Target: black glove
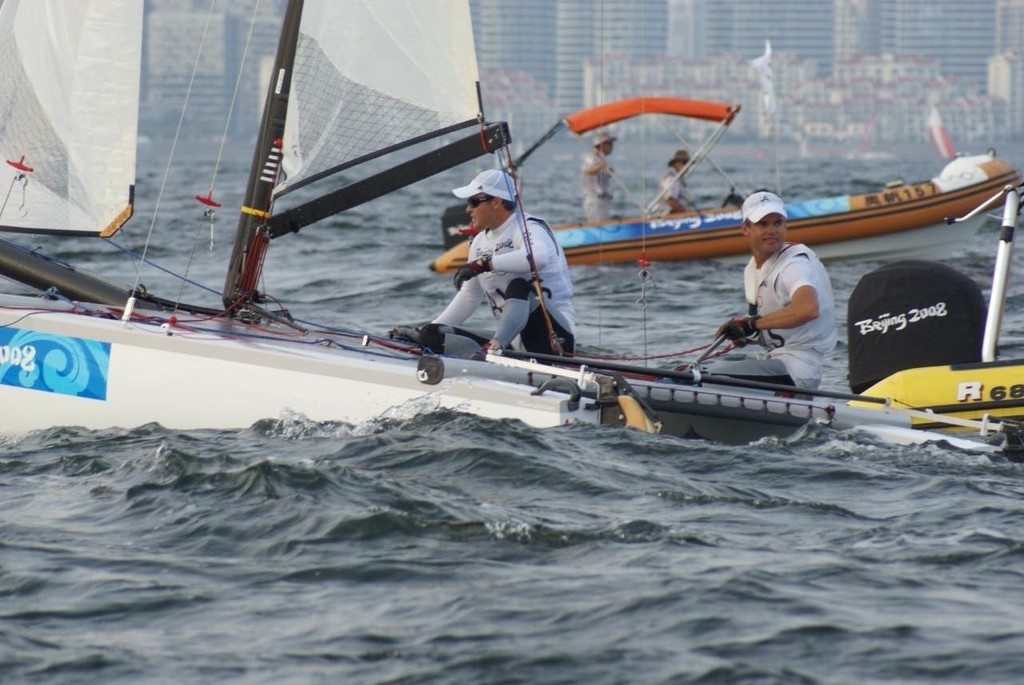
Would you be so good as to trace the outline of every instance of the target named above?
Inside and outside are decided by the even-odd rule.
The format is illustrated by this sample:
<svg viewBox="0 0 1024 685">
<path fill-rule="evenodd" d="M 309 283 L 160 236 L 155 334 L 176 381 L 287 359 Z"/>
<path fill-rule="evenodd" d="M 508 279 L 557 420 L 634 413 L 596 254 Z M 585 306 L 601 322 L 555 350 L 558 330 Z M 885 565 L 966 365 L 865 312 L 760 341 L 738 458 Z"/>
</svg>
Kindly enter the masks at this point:
<svg viewBox="0 0 1024 685">
<path fill-rule="evenodd" d="M 388 334 L 390 339 L 399 339 L 413 342 L 418 344 L 422 344 L 420 336 L 420 329 L 414 326 L 403 326 L 399 325 L 391 329 Z"/>
<path fill-rule="evenodd" d="M 455 290 L 459 291 L 464 283 L 474 278 L 482 272 L 491 270 L 491 260 L 486 258 L 467 263 L 460 267 L 455 274 L 454 279 Z"/>
<path fill-rule="evenodd" d="M 756 316 L 734 318 L 728 321 L 719 328 L 717 335 L 723 335 L 734 344 L 738 346 L 744 346 L 754 337 L 758 334 L 758 330 L 755 326 L 755 321 L 761 317 Z"/>
</svg>

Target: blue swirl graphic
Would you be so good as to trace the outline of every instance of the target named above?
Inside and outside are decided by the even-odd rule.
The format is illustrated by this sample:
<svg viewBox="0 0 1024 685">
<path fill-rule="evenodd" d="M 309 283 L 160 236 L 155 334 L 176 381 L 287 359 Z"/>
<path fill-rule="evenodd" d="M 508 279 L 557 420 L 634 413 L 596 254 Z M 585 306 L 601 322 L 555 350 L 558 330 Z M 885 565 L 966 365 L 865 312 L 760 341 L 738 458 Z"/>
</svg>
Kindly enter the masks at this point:
<svg viewBox="0 0 1024 685">
<path fill-rule="evenodd" d="M 0 326 L 0 384 L 85 398 L 105 400 L 107 392 L 111 344 L 97 341 Z"/>
</svg>

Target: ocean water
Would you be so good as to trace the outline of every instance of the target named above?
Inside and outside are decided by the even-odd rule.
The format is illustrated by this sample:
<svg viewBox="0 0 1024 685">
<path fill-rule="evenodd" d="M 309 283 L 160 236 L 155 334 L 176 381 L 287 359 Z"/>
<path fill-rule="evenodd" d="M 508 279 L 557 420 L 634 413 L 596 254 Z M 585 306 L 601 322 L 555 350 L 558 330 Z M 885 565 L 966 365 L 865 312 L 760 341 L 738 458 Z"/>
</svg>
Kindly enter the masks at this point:
<svg viewBox="0 0 1024 685">
<path fill-rule="evenodd" d="M 735 446 L 579 426 L 545 430 L 447 412 L 431 412 L 350 425 L 312 423 L 299 416 L 272 417 L 235 431 L 169 431 L 155 424 L 129 430 L 87 431 L 68 426 L 0 441 L 0 683 L 62 684 L 558 683 L 844 683 L 1018 683 L 1024 667 L 1024 466 L 939 444 L 898 448 L 865 436 L 812 427 L 790 438 Z M 395 324 L 427 320 L 445 305 L 452 281 L 425 268 L 440 246 L 440 213 L 481 164 L 471 164 L 277 241 L 267 265 L 266 287 L 300 318 L 382 333 Z M 573 267 L 582 345 L 639 359 L 679 355 L 709 342 L 718 323 L 742 309 L 741 266 L 707 261 L 652 265 L 646 277 L 632 264 Z M 165 148 L 142 149 L 137 214 L 118 242 L 139 251 L 152 230 L 148 257 L 212 290 L 186 293 L 185 300 L 216 303 L 250 151 L 230 150 L 214 191 L 224 204 L 211 228 L 192 196 L 208 192 L 213 170 L 201 149 L 186 151 L 187 169 L 165 174 Z M 782 161 L 783 194 L 793 198 L 856 192 L 895 179 L 924 180 L 942 166 L 925 152 L 920 158 L 881 163 L 791 158 Z M 558 145 L 523 169 L 528 210 L 557 222 L 576 219 L 578 147 Z M 773 163 L 761 150 L 724 152 L 718 163 L 743 188 L 773 184 Z M 656 182 L 671 149 L 648 146 L 631 162 L 620 144 L 615 165 L 639 195 Z M 131 281 L 136 275 L 116 251 L 78 240 L 60 250 L 71 261 Z M 988 226 L 949 262 L 987 286 L 997 238 Z M 1002 355 L 1024 357 L 1024 277 L 1011 283 Z M 843 324 L 847 296 L 872 263 L 844 263 L 829 267 Z M 151 290 L 173 298 L 181 287 L 167 274 L 146 267 L 139 279 Z M 846 391 L 845 340 L 826 376 L 826 386 Z M 690 185 L 706 202 L 724 196 L 707 168 Z"/>
</svg>

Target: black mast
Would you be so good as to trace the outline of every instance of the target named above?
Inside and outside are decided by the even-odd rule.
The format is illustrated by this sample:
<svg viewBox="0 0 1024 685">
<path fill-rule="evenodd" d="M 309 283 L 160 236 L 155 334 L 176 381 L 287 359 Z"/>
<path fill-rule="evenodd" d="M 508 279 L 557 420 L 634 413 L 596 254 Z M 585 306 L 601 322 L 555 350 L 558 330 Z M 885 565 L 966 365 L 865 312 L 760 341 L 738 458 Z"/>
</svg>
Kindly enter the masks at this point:
<svg viewBox="0 0 1024 685">
<path fill-rule="evenodd" d="M 290 0 L 285 12 L 277 54 L 265 102 L 260 129 L 223 292 L 223 300 L 230 316 L 237 316 L 257 295 L 257 286 L 269 237 L 265 229 L 272 200 L 272 192 L 277 179 L 282 155 L 281 142 L 284 134 L 285 120 L 304 0 Z"/>
</svg>

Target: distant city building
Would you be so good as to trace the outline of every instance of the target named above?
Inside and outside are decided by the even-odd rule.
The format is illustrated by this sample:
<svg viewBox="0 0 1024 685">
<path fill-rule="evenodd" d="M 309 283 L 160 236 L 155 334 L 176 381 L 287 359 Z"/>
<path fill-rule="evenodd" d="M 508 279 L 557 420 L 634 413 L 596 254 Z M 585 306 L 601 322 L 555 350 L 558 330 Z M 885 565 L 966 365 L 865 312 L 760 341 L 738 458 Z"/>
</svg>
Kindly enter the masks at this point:
<svg viewBox="0 0 1024 685">
<path fill-rule="evenodd" d="M 834 0 L 834 58 L 837 62 L 851 59 L 864 55 L 877 54 L 881 52 L 877 27 L 879 23 L 878 16 L 879 6 L 877 0 Z"/>
<path fill-rule="evenodd" d="M 1024 131 L 1024 52 L 1016 51 L 1014 52 L 1005 52 L 990 59 L 988 65 L 988 80 L 990 93 L 1004 104 L 1006 113 L 1004 126 L 1007 133 L 1019 133 Z"/>
<path fill-rule="evenodd" d="M 774 52 L 791 54 L 814 63 L 820 76 L 829 76 L 832 72 L 835 51 L 834 30 L 835 26 L 833 1 L 809 2 L 805 0 L 715 0 L 704 5 L 706 28 L 704 42 L 707 57 L 723 54 L 737 54 L 751 59 L 761 54 L 766 40 L 770 41 Z"/>
<path fill-rule="evenodd" d="M 265 93 L 252 85 L 264 83 L 259 78 L 260 61 L 275 51 L 281 23 L 277 3 L 267 3 L 256 17 L 252 15 L 253 3 L 237 0 L 231 4 L 246 10 L 210 12 L 208 4 L 201 12 L 190 9 L 193 0 L 163 0 L 151 3 L 145 18 L 143 90 L 141 96 L 142 121 L 151 132 L 162 131 L 164 136 L 173 134 L 180 121 L 186 135 L 247 135 L 257 128 Z"/>
<path fill-rule="evenodd" d="M 987 61 L 996 51 L 996 0 L 883 0 L 876 0 L 879 4 L 878 20 L 879 52 L 900 55 L 922 55 L 940 59 L 942 73 L 947 77 L 964 79 L 980 91 L 985 90 L 987 83 Z"/>
<path fill-rule="evenodd" d="M 994 54 L 1000 54 L 1010 52 L 1024 52 L 1024 0 L 998 0 L 996 7 L 996 37 Z"/>
<path fill-rule="evenodd" d="M 547 98 L 553 94 L 556 80 L 556 50 L 557 8 L 553 0 L 516 0 L 512 2 L 496 0 L 469 0 L 480 72 L 496 73 L 501 70 L 517 71 L 529 77 L 533 83 L 542 87 Z M 483 89 L 485 98 L 496 94 L 485 80 Z M 520 78 L 511 77 L 507 84 L 527 85 Z M 534 99 L 535 93 L 522 93 L 525 98 Z"/>
<path fill-rule="evenodd" d="M 774 134 L 785 140 L 830 140 L 836 144 L 868 147 L 919 135 L 924 110 L 936 104 L 954 139 L 968 143 L 998 134 L 1006 138 L 1024 133 L 1024 0 L 652 0 L 470 0 L 485 112 L 489 120 L 509 119 L 516 144 L 527 144 L 567 113 L 609 100 L 640 95 L 671 95 L 741 103 L 744 108 L 729 137 L 755 139 Z M 183 122 L 187 135 L 249 135 L 259 119 L 264 93 L 252 83 L 265 84 L 286 0 L 225 0 L 211 7 L 209 0 L 146 0 L 142 109 L 144 128 L 152 135 L 171 135 L 177 128 L 186 94 L 189 102 Z M 763 113 L 759 81 L 749 62 L 763 52 L 766 39 L 771 42 L 779 114 L 772 120 Z"/>
<path fill-rule="evenodd" d="M 894 142 L 926 142 L 925 123 L 931 105 L 938 106 L 955 142 L 965 147 L 977 142 L 984 146 L 1001 121 L 1002 105 L 998 98 L 983 95 L 958 80 L 943 77 L 938 59 L 915 55 L 902 58 L 892 55 L 863 56 L 837 62 L 834 77 L 818 77 L 816 62 L 785 53 L 773 55 L 774 82 L 777 105 L 776 115 L 769 118 L 764 110 L 760 80 L 747 59 L 728 54 L 696 62 L 668 55 L 659 59 L 609 58 L 602 64 L 588 63 L 586 79 L 603 81 L 600 88 L 608 100 L 639 95 L 673 95 L 741 104 L 741 112 L 730 129 L 729 140 L 755 140 L 777 135 L 781 141 L 800 144 L 814 143 L 837 145 L 851 152 L 871 152 Z M 708 124 L 697 121 L 679 125 L 685 134 L 698 141 Z M 615 129 L 623 135 L 640 135 L 639 122 L 623 122 Z"/>
<path fill-rule="evenodd" d="M 668 13 L 667 54 L 676 55 L 688 59 L 698 59 L 704 57 L 706 53 L 704 42 L 704 19 L 705 15 L 704 6 L 708 0 L 669 0 Z"/>
<path fill-rule="evenodd" d="M 566 26 L 559 31 L 560 45 L 559 64 L 560 68 L 557 101 L 560 110 L 566 113 L 609 100 L 601 91 L 602 78 L 584 80 L 584 65 L 588 63 L 590 69 L 598 68 L 616 58 L 625 57 L 655 59 L 665 54 L 667 45 L 667 2 L 663 0 L 643 0 L 639 9 L 629 3 L 600 3 L 595 7 L 593 3 L 579 0 L 562 0 L 562 17 Z"/>
<path fill-rule="evenodd" d="M 555 60 L 557 69 L 554 93 L 555 108 L 562 113 L 569 113 L 580 108 L 584 102 L 582 70 L 584 62 L 593 55 L 597 47 L 597 37 L 595 33 L 593 17 L 589 11 L 593 4 L 587 0 L 558 0 L 557 34 Z"/>
<path fill-rule="evenodd" d="M 637 2 L 598 2 L 586 0 L 470 0 L 479 65 L 483 69 L 507 68 L 521 70 L 539 83 L 547 85 L 557 111 L 565 113 L 577 110 L 585 104 L 582 75 L 584 61 L 604 55 L 657 56 L 666 53 L 668 0 L 641 0 Z"/>
</svg>

